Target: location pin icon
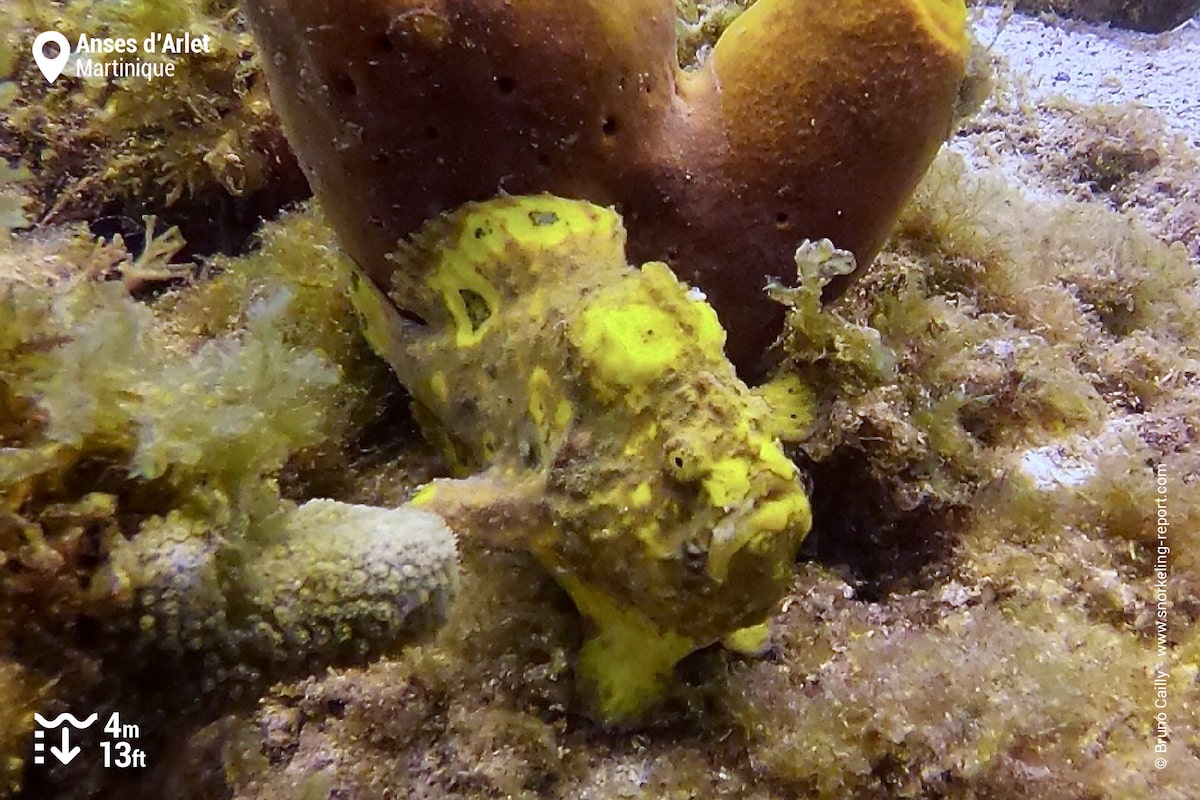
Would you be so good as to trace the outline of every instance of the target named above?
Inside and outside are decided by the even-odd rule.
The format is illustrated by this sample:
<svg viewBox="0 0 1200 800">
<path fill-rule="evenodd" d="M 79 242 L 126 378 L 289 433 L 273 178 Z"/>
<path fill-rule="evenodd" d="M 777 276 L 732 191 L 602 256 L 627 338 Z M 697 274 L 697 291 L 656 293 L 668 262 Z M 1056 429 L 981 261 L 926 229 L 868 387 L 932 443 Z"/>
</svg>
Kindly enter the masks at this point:
<svg viewBox="0 0 1200 800">
<path fill-rule="evenodd" d="M 38 35 L 34 41 L 32 51 L 37 65 L 48 82 L 53 83 L 62 72 L 70 57 L 70 46 L 66 36 L 56 31 L 47 31 Z M 58 46 L 58 54 L 53 57 L 47 57 L 43 51 L 46 44 L 52 42 Z"/>
</svg>

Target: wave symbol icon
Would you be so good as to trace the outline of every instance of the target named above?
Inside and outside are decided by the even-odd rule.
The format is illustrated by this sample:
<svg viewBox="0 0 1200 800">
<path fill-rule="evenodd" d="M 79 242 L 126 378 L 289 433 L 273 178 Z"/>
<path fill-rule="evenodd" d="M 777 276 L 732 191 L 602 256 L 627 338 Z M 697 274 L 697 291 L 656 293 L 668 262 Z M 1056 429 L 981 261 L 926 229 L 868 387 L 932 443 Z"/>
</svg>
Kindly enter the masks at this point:
<svg viewBox="0 0 1200 800">
<path fill-rule="evenodd" d="M 57 727 L 65 721 L 70 723 L 74 727 L 80 730 L 85 729 L 95 722 L 98 717 L 97 713 L 92 714 L 84 720 L 81 721 L 70 713 L 62 713 L 51 720 L 48 720 L 38 713 L 35 712 L 34 717 L 38 725 L 47 728 L 52 728 Z"/>
</svg>

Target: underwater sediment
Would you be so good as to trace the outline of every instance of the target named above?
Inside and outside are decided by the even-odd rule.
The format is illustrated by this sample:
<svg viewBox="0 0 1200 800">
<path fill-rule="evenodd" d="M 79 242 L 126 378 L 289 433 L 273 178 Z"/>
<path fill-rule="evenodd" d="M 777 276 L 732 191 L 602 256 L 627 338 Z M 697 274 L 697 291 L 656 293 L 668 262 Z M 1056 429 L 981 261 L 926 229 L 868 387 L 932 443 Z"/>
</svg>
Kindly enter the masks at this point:
<svg viewBox="0 0 1200 800">
<path fill-rule="evenodd" d="M 767 381 L 744 383 L 719 351 L 729 319 L 714 313 L 669 252 L 622 252 L 614 197 L 403 198 L 449 214 L 384 246 L 380 281 L 318 198 L 293 207 L 308 191 L 267 92 L 254 39 L 227 2 L 141 2 L 0 8 L 18 43 L 0 50 L 0 225 L 0 745 L 0 795 L 19 797 L 342 797 L 1067 798 L 1190 797 L 1199 784 L 1200 400 L 1200 231 L 1195 224 L 1200 155 L 1153 111 L 1046 98 L 1002 66 L 1004 37 L 974 47 L 949 138 L 905 203 L 884 215 L 889 236 L 873 259 L 819 230 L 748 293 L 782 325 Z M 211 33 L 221 46 L 186 60 L 180 83 L 90 85 L 67 76 L 48 86 L 28 54 L 32 32 L 50 28 L 141 39 L 158 25 Z M 50 769 L 33 763 L 33 714 L 116 710 L 145 729 L 148 767 L 119 773 L 101 768 L 94 738 L 72 766 Z M 694 67 L 748 3 L 682 2 L 649 15 L 659 45 Z M 408 45 L 458 41 L 444 4 L 424 3 L 389 33 L 396 60 Z M 430 159 L 474 132 L 411 118 Z M 604 148 L 606 111 L 588 95 L 577 114 Z M 730 197 L 700 210 L 728 222 L 760 212 Z M 372 101 L 373 89 L 350 96 L 333 75 L 327 90 L 338 108 Z M 588 72 L 611 51 L 591 40 L 575 54 Z M 527 103 L 521 74 L 513 77 L 512 103 Z M 649 2 L 621 23 L 640 31 Z M 389 180 L 377 163 L 362 179 Z"/>
</svg>

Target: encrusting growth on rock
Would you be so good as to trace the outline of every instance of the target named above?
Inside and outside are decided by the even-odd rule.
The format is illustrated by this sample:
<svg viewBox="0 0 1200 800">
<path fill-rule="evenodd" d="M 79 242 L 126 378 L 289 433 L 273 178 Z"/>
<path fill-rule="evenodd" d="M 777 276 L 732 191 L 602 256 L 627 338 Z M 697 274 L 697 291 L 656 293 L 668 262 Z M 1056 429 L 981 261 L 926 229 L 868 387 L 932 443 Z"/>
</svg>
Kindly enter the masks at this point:
<svg viewBox="0 0 1200 800">
<path fill-rule="evenodd" d="M 967 51 L 963 0 L 760 0 L 722 33 L 710 58 L 693 71 L 680 70 L 675 50 L 675 19 L 671 0 L 557 0 L 445 2 L 438 0 L 250 0 L 245 4 L 263 52 L 272 98 L 318 197 L 351 255 L 380 287 L 390 289 L 391 268 L 385 257 L 399 241 L 440 212 L 500 194 L 550 193 L 618 207 L 628 227 L 633 260 L 665 259 L 680 278 L 705 292 L 729 334 L 728 353 L 746 378 L 761 375 L 764 351 L 782 328 L 783 309 L 762 295 L 768 280 L 792 275 L 792 253 L 802 240 L 827 238 L 866 267 L 875 256 L 901 207 L 947 134 Z M 846 288 L 848 275 L 830 286 L 832 293 Z"/>
<path fill-rule="evenodd" d="M 661 696 L 674 664 L 693 651 L 732 634 L 734 646 L 752 647 L 742 629 L 763 623 L 789 585 L 794 555 L 812 520 L 797 470 L 775 440 L 771 406 L 739 380 L 722 350 L 725 335 L 712 308 L 659 261 L 634 269 L 625 262 L 624 230 L 616 213 L 590 204 L 542 195 L 469 204 L 450 216 L 432 221 L 394 256 L 400 289 L 389 299 L 364 278 L 352 290 L 368 339 L 413 395 L 426 434 L 442 444 L 448 459 L 465 479 L 434 481 L 414 497 L 413 506 L 437 511 L 452 527 L 493 545 L 529 550 L 550 572 L 594 628 L 579 657 L 582 683 L 600 717 L 610 721 L 629 719 Z"/>
<path fill-rule="evenodd" d="M 197 685 L 228 690 L 247 681 L 260 687 L 271 676 L 304 674 L 327 664 L 361 661 L 374 652 L 398 650 L 400 645 L 438 628 L 457 585 L 457 550 L 454 536 L 435 514 L 410 508 L 384 509 L 320 499 L 277 513 L 263 531 L 232 546 L 209 533 L 210 521 L 189 519 L 179 512 L 146 522 L 135 538 L 117 545 L 96 584 L 133 597 L 134 611 L 121 616 L 137 629 L 138 640 L 174 657 L 176 679 L 190 675 Z M 148 659 L 162 668 L 161 659 Z"/>
</svg>

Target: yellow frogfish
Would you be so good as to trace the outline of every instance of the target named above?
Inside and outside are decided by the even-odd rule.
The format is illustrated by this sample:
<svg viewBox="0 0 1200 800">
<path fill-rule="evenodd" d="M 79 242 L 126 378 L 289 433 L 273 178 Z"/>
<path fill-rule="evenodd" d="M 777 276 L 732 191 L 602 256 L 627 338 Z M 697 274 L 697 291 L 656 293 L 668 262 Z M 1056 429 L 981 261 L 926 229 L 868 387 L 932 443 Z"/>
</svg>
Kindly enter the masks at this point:
<svg viewBox="0 0 1200 800">
<path fill-rule="evenodd" d="M 589 203 L 542 195 L 504 198 L 468 205 L 428 223 L 391 257 L 395 267 L 385 291 L 363 276 L 353 284 L 354 302 L 368 340 L 408 390 L 425 433 L 443 448 L 459 477 L 434 481 L 415 496 L 413 504 L 438 512 L 457 530 L 487 544 L 528 550 L 569 595 L 591 628 L 577 662 L 580 682 L 596 713 L 610 723 L 634 717 L 662 695 L 677 661 L 718 640 L 746 642 L 788 589 L 796 549 L 811 526 L 810 506 L 797 469 L 776 441 L 772 406 L 740 380 L 723 352 L 725 332 L 702 294 L 680 282 L 664 263 L 627 264 L 624 229 L 618 213 Z"/>
</svg>

